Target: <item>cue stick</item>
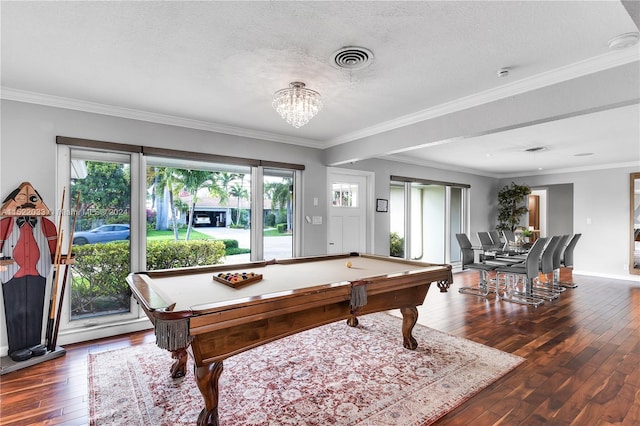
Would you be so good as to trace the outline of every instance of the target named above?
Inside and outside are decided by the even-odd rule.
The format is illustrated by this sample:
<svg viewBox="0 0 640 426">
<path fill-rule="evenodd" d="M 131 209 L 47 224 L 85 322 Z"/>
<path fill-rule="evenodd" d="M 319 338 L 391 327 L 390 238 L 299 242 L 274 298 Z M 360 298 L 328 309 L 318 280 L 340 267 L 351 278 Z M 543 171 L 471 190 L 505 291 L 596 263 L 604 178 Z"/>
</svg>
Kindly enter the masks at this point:
<svg viewBox="0 0 640 426">
<path fill-rule="evenodd" d="M 66 190 L 66 186 L 63 188 L 62 197 L 60 205 L 60 212 L 57 231 L 56 250 L 54 256 L 54 267 L 50 300 L 47 325 L 45 335 L 45 343 L 48 348 L 51 341 L 55 311 L 55 301 L 59 271 L 60 252 L 62 243 L 62 220 Z"/>
<path fill-rule="evenodd" d="M 58 281 L 59 275 L 61 251 L 62 240 L 63 236 L 63 231 L 61 230 L 59 234 L 59 239 L 56 246 L 56 252 L 54 262 L 55 267 L 51 292 L 50 301 L 49 312 L 46 331 L 45 337 L 45 341 L 47 348 L 49 347 L 51 342 L 55 315 L 55 308 L 57 288 Z"/>
<path fill-rule="evenodd" d="M 77 213 L 79 208 L 80 198 L 80 192 L 78 192 L 76 199 L 74 214 L 74 218 L 70 233 L 67 252 L 65 260 L 65 270 L 62 283 L 61 288 L 57 312 L 55 319 L 55 324 L 53 332 L 51 345 L 52 349 L 50 350 L 54 350 L 56 346 L 60 323 L 66 284 L 69 273 L 73 240 L 77 219 Z"/>
</svg>

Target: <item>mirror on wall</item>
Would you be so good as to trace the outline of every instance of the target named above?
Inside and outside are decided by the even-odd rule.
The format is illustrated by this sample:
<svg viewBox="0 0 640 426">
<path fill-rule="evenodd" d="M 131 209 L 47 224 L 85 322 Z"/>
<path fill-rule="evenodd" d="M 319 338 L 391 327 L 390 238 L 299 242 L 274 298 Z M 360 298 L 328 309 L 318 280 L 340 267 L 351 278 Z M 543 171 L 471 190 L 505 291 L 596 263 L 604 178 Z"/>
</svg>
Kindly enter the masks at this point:
<svg viewBox="0 0 640 426">
<path fill-rule="evenodd" d="M 640 275 L 640 172 L 630 174 L 630 231 L 631 235 L 630 254 L 630 273 Z"/>
</svg>

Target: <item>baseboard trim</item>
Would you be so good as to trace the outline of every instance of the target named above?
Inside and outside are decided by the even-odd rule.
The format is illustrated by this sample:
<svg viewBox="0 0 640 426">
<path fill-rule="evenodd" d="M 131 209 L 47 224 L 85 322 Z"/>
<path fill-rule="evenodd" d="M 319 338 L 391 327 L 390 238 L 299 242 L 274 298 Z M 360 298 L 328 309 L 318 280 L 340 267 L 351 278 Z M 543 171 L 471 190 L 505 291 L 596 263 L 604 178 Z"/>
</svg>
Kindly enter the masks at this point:
<svg viewBox="0 0 640 426">
<path fill-rule="evenodd" d="M 623 275 L 611 274 L 588 271 L 577 270 L 573 270 L 573 274 L 576 275 L 592 276 L 595 277 L 612 279 L 616 280 L 631 281 L 640 282 L 640 275 L 631 275 L 633 274 Z"/>
</svg>

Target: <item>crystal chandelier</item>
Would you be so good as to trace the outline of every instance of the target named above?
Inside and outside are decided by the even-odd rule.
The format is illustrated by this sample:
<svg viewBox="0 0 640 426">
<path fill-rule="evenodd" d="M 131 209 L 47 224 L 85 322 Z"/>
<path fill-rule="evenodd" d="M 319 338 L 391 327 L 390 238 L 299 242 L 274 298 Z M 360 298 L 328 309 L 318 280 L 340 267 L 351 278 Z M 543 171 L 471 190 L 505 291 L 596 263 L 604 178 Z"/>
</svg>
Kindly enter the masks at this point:
<svg viewBox="0 0 640 426">
<path fill-rule="evenodd" d="M 275 110 L 279 113 L 281 117 L 294 127 L 299 128 L 306 124 L 321 110 L 323 106 L 320 95 L 318 92 L 305 88 L 305 84 L 301 82 L 291 82 L 288 88 L 282 89 L 274 93 L 272 105 Z"/>
</svg>

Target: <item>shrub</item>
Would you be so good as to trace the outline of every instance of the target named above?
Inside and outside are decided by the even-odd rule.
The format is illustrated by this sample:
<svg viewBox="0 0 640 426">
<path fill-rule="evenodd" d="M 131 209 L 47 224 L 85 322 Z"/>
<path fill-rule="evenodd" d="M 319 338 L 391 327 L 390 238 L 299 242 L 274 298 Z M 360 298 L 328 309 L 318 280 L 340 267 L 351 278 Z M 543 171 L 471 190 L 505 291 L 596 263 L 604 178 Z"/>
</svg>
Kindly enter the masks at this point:
<svg viewBox="0 0 640 426">
<path fill-rule="evenodd" d="M 223 239 L 222 241 L 225 247 L 225 249 L 233 249 L 238 248 L 239 245 L 237 240 L 233 239 Z"/>
<path fill-rule="evenodd" d="M 280 224 L 281 223 L 286 223 L 287 221 L 287 214 L 286 210 L 279 210 L 278 213 L 276 221 L 276 223 Z"/>
<path fill-rule="evenodd" d="M 172 241 L 169 240 L 165 241 L 149 241 L 147 247 L 147 269 L 152 270 L 218 264 L 220 260 L 225 254 L 225 242 L 217 240 L 206 240 Z"/>
<path fill-rule="evenodd" d="M 71 286 L 73 316 L 80 316 L 87 313 L 128 310 L 131 292 L 125 279 L 130 272 L 129 241 L 117 241 L 104 244 L 90 244 L 74 247 L 75 261 Z M 152 270 L 218 264 L 225 253 L 225 242 L 218 240 L 168 241 L 147 241 L 147 269 Z M 237 240 L 224 240 L 232 246 L 237 246 Z"/>
<path fill-rule="evenodd" d="M 267 227 L 273 227 L 275 226 L 276 218 L 274 214 L 272 213 L 268 213 L 267 215 L 266 213 L 264 224 Z"/>
<path fill-rule="evenodd" d="M 400 237 L 398 233 L 392 232 L 390 235 L 390 256 L 395 257 L 399 257 L 404 258 L 404 238 Z"/>
<path fill-rule="evenodd" d="M 74 246 L 75 260 L 71 290 L 73 316 L 105 311 L 115 311 L 128 309 L 131 292 L 125 279 L 130 270 L 129 241 L 119 241 L 105 244 L 91 244 L 79 246 Z M 100 307 L 99 304 L 106 300 L 110 300 L 111 304 L 107 307 Z"/>
<path fill-rule="evenodd" d="M 285 223 L 280 223 L 276 225 L 278 233 L 286 233 L 287 229 L 287 224 Z"/>
</svg>

